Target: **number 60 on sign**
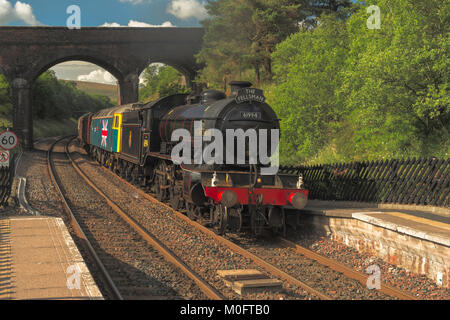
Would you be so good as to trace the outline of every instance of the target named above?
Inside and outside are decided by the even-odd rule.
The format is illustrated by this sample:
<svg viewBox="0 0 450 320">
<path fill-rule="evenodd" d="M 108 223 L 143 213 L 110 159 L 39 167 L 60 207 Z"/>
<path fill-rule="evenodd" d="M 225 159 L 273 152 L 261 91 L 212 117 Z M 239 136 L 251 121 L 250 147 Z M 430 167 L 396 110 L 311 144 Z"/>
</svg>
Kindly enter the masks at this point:
<svg viewBox="0 0 450 320">
<path fill-rule="evenodd" d="M 5 150 L 9 150 L 14 149 L 17 145 L 18 139 L 15 133 L 12 131 L 7 130 L 7 131 L 2 132 L 0 135 L 0 147 Z"/>
</svg>

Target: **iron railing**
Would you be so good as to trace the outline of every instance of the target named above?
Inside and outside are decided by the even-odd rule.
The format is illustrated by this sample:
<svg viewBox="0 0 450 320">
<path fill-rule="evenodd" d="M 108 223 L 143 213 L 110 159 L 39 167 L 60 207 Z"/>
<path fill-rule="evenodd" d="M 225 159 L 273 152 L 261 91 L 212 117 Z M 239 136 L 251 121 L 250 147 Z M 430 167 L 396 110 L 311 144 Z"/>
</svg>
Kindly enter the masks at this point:
<svg viewBox="0 0 450 320">
<path fill-rule="evenodd" d="M 403 160 L 394 159 L 388 160 L 330 164 L 306 166 L 280 166 L 280 172 L 297 174 L 302 173 L 305 186 L 310 191 L 309 199 L 384 203 L 392 203 L 418 205 L 427 205 L 449 207 L 449 186 L 450 182 L 449 175 L 449 159 L 443 160 L 433 158 L 415 159 Z"/>
<path fill-rule="evenodd" d="M 13 172 L 12 170 L 13 166 L 11 167 L 0 167 L 0 206 L 2 206 L 6 205 L 11 193 L 12 184 L 13 180 Z"/>
<path fill-rule="evenodd" d="M 11 190 L 12 188 L 15 171 L 15 169 L 17 154 L 12 154 L 10 160 L 10 165 L 8 166 L 0 166 L 0 207 L 6 205 L 8 201 L 11 194 Z"/>
</svg>

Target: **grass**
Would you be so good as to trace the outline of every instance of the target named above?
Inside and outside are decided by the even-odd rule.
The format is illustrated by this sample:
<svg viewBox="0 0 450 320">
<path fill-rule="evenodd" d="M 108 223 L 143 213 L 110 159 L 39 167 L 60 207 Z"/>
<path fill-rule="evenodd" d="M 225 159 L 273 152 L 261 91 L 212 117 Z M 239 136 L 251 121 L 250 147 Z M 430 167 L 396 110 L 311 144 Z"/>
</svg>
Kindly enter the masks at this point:
<svg viewBox="0 0 450 320">
<path fill-rule="evenodd" d="M 33 124 L 33 131 L 34 139 L 37 139 L 45 137 L 58 136 L 68 135 L 77 133 L 77 119 L 71 118 L 69 119 L 56 120 L 52 119 L 34 119 Z"/>
<path fill-rule="evenodd" d="M 109 97 L 110 99 L 113 103 L 117 103 L 118 97 L 118 86 L 116 85 L 112 85 L 99 83 L 80 81 L 68 81 L 66 82 L 71 82 L 76 84 L 76 86 L 79 90 L 89 94 L 103 95 Z M 67 80 L 62 80 L 65 81 Z"/>
</svg>

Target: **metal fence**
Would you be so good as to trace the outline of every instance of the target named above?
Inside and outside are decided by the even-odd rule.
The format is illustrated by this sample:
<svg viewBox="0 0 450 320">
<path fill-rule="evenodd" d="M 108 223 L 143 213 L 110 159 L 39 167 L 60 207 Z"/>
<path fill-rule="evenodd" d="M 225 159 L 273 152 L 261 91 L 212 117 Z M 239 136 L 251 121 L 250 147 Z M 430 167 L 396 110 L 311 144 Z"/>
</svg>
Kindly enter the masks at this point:
<svg viewBox="0 0 450 320">
<path fill-rule="evenodd" d="M 13 173 L 10 167 L 0 167 L 0 206 L 4 206 L 7 202 L 10 196 L 13 178 Z"/>
<path fill-rule="evenodd" d="M 298 174 L 302 173 L 305 186 L 310 192 L 310 199 L 351 201 L 381 203 L 415 204 L 416 205 L 449 206 L 449 159 L 443 160 L 434 158 L 424 159 L 414 159 L 404 160 L 388 160 L 344 163 L 307 166 L 283 166 L 279 168 L 281 172 Z"/>
<path fill-rule="evenodd" d="M 17 159 L 17 154 L 12 154 L 10 161 L 10 166 L 0 166 L 0 206 L 5 206 L 7 203 L 11 194 L 11 192 L 14 176 L 16 157 Z"/>
</svg>

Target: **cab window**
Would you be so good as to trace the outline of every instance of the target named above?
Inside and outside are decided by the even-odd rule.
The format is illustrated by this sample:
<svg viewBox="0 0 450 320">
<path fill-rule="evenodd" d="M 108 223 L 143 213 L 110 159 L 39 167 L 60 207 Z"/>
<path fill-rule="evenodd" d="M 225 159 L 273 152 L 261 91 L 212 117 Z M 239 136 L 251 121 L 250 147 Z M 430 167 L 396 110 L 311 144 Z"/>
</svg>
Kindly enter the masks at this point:
<svg viewBox="0 0 450 320">
<path fill-rule="evenodd" d="M 118 128 L 119 120 L 119 116 L 117 115 L 115 116 L 114 117 L 113 128 L 117 129 Z"/>
</svg>

